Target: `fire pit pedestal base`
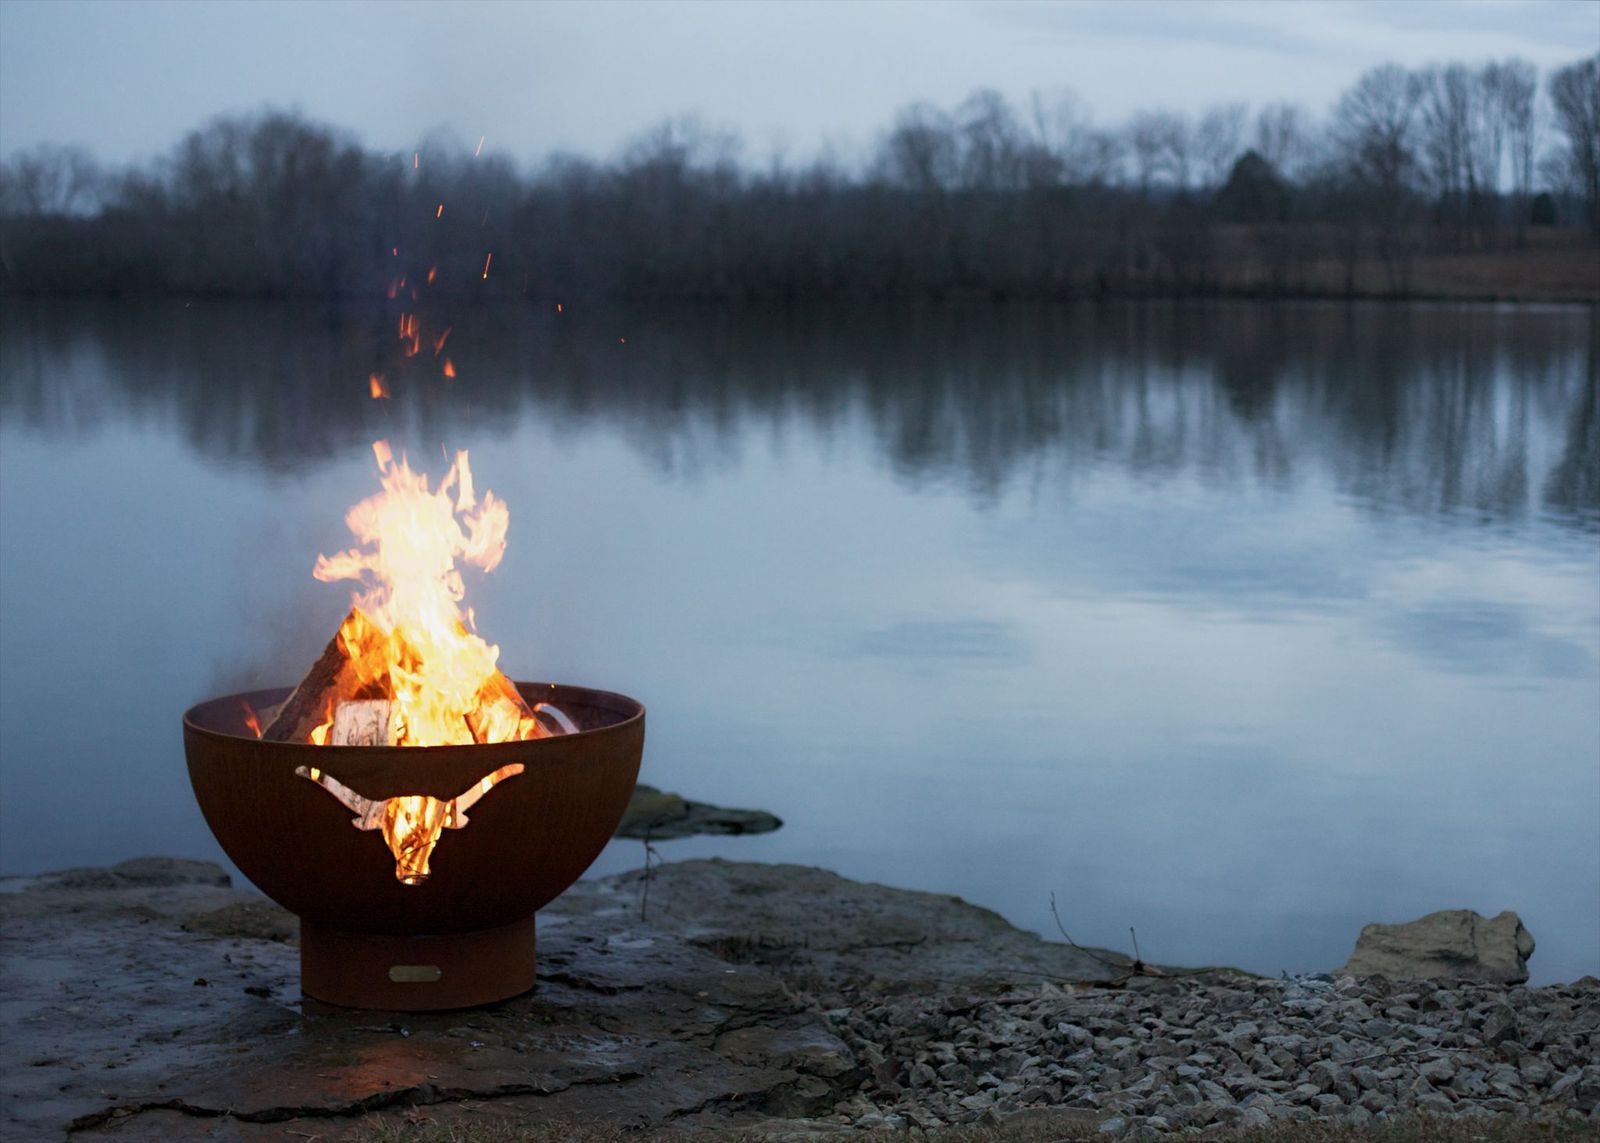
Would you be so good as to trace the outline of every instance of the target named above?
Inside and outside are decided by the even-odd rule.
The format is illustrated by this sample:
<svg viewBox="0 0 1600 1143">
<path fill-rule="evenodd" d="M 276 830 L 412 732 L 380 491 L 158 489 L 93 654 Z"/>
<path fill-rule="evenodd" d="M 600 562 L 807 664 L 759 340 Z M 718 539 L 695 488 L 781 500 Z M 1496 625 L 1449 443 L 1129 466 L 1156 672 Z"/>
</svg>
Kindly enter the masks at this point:
<svg viewBox="0 0 1600 1143">
<path fill-rule="evenodd" d="M 344 932 L 301 919 L 301 979 L 303 992 L 319 1001 L 352 1008 L 410 1011 L 463 1008 L 504 1000 L 535 987 L 535 920 L 532 916 L 503 927 L 475 932 L 415 936 Z"/>
</svg>

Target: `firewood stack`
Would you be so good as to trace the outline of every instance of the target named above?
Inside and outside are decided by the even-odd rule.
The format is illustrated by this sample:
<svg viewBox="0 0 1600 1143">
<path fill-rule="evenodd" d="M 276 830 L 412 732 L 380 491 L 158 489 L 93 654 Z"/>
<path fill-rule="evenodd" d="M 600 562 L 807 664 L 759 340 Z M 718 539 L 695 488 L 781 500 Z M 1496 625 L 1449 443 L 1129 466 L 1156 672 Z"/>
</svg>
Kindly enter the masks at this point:
<svg viewBox="0 0 1600 1143">
<path fill-rule="evenodd" d="M 353 609 L 297 687 L 282 704 L 261 712 L 262 739 L 283 742 L 320 743 L 330 745 L 399 745 L 404 743 L 403 711 L 390 692 L 385 673 L 361 670 L 360 656 L 351 652 L 376 634 L 375 625 L 358 609 Z M 457 744 L 513 741 L 544 737 L 550 733 L 510 680 L 497 670 L 478 692 L 478 705 L 463 717 Z"/>
</svg>

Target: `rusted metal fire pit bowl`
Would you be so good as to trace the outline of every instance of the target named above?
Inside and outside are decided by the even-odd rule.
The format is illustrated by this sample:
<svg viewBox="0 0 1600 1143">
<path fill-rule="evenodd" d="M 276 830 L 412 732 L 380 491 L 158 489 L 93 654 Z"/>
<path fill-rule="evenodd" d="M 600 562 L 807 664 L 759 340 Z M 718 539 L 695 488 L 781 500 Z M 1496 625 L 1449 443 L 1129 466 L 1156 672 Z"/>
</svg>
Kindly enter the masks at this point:
<svg viewBox="0 0 1600 1143">
<path fill-rule="evenodd" d="M 233 695 L 202 702 L 184 714 L 184 745 L 192 786 L 208 824 L 232 862 L 263 892 L 301 918 L 302 989 L 313 998 L 347 1007 L 410 1010 L 468 1007 L 517 995 L 535 985 L 535 912 L 565 890 L 594 860 L 619 824 L 637 777 L 644 737 L 643 705 L 621 694 L 570 686 L 517 682 L 528 703 L 553 703 L 575 723 L 579 732 L 525 741 L 441 747 L 325 746 L 260 740 L 246 725 L 246 703 L 258 711 L 286 699 L 289 687 Z M 352 809 L 298 769 L 326 775 L 380 809 L 386 799 L 418 794 L 471 807 L 439 834 L 426 881 L 407 885 L 396 878 L 396 859 L 378 832 L 353 827 Z M 465 796 L 498 770 L 522 768 L 470 801 Z"/>
</svg>

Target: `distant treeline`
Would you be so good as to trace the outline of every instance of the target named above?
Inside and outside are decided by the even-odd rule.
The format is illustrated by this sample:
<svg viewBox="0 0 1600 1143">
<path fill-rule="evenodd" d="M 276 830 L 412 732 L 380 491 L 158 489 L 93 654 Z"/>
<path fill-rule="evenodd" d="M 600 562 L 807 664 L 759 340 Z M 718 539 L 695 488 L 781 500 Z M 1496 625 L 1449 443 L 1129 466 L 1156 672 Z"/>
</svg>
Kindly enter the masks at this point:
<svg viewBox="0 0 1600 1143">
<path fill-rule="evenodd" d="M 1294 105 L 1214 107 L 1196 116 L 1153 110 L 1102 130 L 1073 96 L 1036 97 L 1020 108 L 983 89 L 949 111 L 921 103 L 904 109 L 863 160 L 741 166 L 738 139 L 689 119 L 673 119 L 642 135 L 610 163 L 556 155 L 529 169 L 439 138 L 403 154 L 369 152 L 347 133 L 275 111 L 211 121 L 153 166 L 107 170 L 79 149 L 41 146 L 0 163 L 0 289 L 10 292 L 411 298 L 423 291 L 475 297 L 783 299 L 822 297 L 1050 297 L 1224 293 L 1294 295 L 1471 293 L 1525 296 L 1596 291 L 1591 245 L 1600 239 L 1600 53 L 1540 77 L 1526 60 L 1408 70 L 1389 64 L 1363 74 L 1321 122 Z M 1447 279 L 1471 271 L 1463 289 Z"/>
</svg>

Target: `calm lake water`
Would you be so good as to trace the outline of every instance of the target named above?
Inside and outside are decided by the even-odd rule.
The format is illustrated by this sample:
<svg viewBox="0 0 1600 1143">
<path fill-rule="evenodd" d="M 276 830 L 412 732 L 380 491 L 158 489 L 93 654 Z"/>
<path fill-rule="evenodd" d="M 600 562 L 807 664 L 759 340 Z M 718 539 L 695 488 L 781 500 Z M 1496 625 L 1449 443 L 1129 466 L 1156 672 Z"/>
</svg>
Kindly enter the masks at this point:
<svg viewBox="0 0 1600 1143">
<path fill-rule="evenodd" d="M 343 509 L 377 488 L 369 442 L 387 436 L 438 473 L 444 448 L 470 448 L 477 481 L 511 504 L 510 552 L 500 570 L 467 584 L 478 622 L 513 676 L 594 684 L 638 695 L 651 710 L 643 780 L 708 801 L 773 809 L 788 823 L 775 835 L 665 843 L 667 858 L 707 855 L 822 865 L 856 878 L 957 894 L 1047 933 L 1051 892 L 1078 941 L 1124 947 L 1132 925 L 1147 959 L 1309 972 L 1342 964 L 1362 924 L 1453 907 L 1518 910 L 1537 939 L 1536 981 L 1600 971 L 1600 339 L 1592 310 L 1414 305 L 1139 304 L 1036 310 L 843 311 L 824 315 L 465 310 L 453 316 L 454 382 L 397 371 L 390 402 L 367 398 L 368 373 L 393 367 L 394 315 L 242 305 L 37 307 L 9 302 L 0 323 L 0 871 L 17 873 L 159 853 L 221 859 L 186 785 L 178 716 L 201 697 L 298 680 L 346 611 L 348 591 L 310 578 L 315 555 L 347 546 Z M 612 843 L 597 869 L 639 865 L 639 843 Z"/>
</svg>

